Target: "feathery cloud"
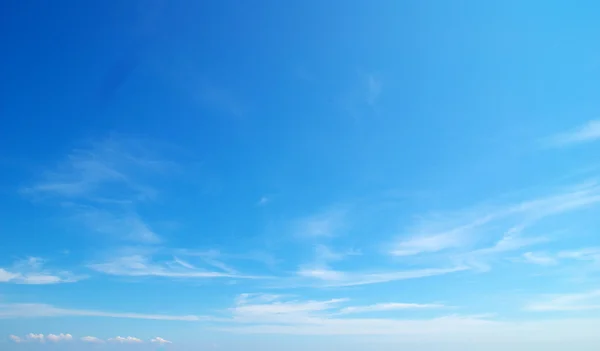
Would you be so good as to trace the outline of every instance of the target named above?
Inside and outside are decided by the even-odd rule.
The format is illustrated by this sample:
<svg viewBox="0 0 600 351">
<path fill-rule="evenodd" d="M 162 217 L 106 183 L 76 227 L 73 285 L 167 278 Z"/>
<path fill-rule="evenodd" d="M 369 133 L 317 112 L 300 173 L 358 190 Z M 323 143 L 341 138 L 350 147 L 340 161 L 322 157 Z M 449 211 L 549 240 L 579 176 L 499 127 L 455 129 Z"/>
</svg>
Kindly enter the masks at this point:
<svg viewBox="0 0 600 351">
<path fill-rule="evenodd" d="M 523 254 L 523 259 L 528 263 L 539 265 L 553 265 L 557 264 L 557 260 L 554 258 L 548 255 L 537 253 L 531 252 L 527 252 Z"/>
<path fill-rule="evenodd" d="M 525 307 L 526 310 L 540 312 L 558 311 L 563 312 L 594 310 L 600 310 L 600 290 L 589 291 L 589 292 L 573 294 L 567 294 L 550 296 L 546 298 L 541 298 L 541 301 L 537 301 L 529 304 Z"/>
<path fill-rule="evenodd" d="M 40 258 L 34 257 L 30 257 L 26 259 L 15 261 L 9 271 L 8 269 L 0 268 L 0 283 L 30 284 L 31 285 L 57 284 L 62 283 L 72 283 L 87 278 L 84 276 L 77 276 L 67 271 L 57 271 L 45 269 L 43 268 L 45 261 Z"/>
<path fill-rule="evenodd" d="M 339 313 L 342 314 L 351 314 L 358 313 L 377 312 L 385 311 L 402 310 L 434 309 L 446 307 L 440 304 L 429 304 L 407 303 L 379 303 L 371 305 L 363 306 L 353 306 L 342 308 Z"/>
<path fill-rule="evenodd" d="M 169 321 L 201 321 L 202 317 L 191 315 L 159 315 L 151 314 L 131 313 L 111 312 L 91 310 L 68 309 L 56 307 L 46 304 L 34 304 L 16 303 L 8 304 L 4 303 L 0 305 L 0 319 L 23 318 L 52 317 L 82 316 L 91 317 L 123 318 L 128 319 L 162 320 Z"/>
<path fill-rule="evenodd" d="M 266 277 L 252 276 L 239 274 L 229 267 L 216 260 L 212 260 L 205 258 L 210 266 L 219 268 L 219 271 L 209 271 L 196 268 L 188 263 L 177 259 L 173 261 L 161 262 L 154 261 L 149 257 L 143 255 L 135 254 L 135 255 L 116 257 L 106 262 L 93 264 L 89 265 L 89 268 L 105 274 L 123 276 L 150 276 L 170 278 L 225 278 L 248 279 L 263 279 Z"/>
<path fill-rule="evenodd" d="M 12 335 L 9 335 L 9 339 L 13 342 L 17 343 L 21 343 L 23 340 L 18 336 L 14 335 L 10 334 Z"/>
<path fill-rule="evenodd" d="M 600 139 L 600 120 L 592 120 L 570 131 L 556 135 L 546 140 L 546 143 L 552 146 L 564 146 L 594 141 Z"/>
</svg>

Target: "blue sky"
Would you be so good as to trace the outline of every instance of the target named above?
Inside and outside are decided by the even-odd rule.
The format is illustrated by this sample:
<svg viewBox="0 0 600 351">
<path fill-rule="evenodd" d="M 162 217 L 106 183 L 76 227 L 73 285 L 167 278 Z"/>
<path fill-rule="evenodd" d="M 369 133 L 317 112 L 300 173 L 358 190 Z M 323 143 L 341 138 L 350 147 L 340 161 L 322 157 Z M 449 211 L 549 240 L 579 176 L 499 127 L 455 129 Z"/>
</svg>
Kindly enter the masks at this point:
<svg viewBox="0 0 600 351">
<path fill-rule="evenodd" d="M 600 71 L 598 2 L 517 1 L 216 1 L 45 2 L 8 1 L 1 4 L 0 128 L 0 348 L 4 350 L 332 350 L 529 350 L 533 348 L 592 350 L 600 341 L 600 246 L 598 212 L 600 205 L 600 105 L 598 98 Z"/>
</svg>

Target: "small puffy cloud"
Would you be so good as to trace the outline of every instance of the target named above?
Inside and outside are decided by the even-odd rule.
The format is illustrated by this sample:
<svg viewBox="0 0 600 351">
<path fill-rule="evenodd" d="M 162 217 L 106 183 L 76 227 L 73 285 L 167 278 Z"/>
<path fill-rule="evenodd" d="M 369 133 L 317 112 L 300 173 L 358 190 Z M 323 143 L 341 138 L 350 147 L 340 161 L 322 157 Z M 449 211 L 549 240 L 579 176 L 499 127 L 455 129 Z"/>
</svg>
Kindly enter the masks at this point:
<svg viewBox="0 0 600 351">
<path fill-rule="evenodd" d="M 88 343 L 92 343 L 99 344 L 104 343 L 104 340 L 100 339 L 96 337 L 90 336 L 86 336 L 79 339 L 83 342 Z"/>
<path fill-rule="evenodd" d="M 132 337 L 131 336 L 125 337 L 118 336 L 114 338 L 110 338 L 108 341 L 110 342 L 121 343 L 142 343 L 142 340 L 138 338 Z"/>
<path fill-rule="evenodd" d="M 14 342 L 17 343 L 21 343 L 23 340 L 19 337 L 15 335 L 9 335 L 9 339 Z"/>
<path fill-rule="evenodd" d="M 161 345 L 166 344 L 170 344 L 173 342 L 164 339 L 160 337 L 158 337 L 151 339 L 152 344 L 153 343 L 156 343 Z"/>
<path fill-rule="evenodd" d="M 28 335 L 27 333 L 26 339 L 29 341 L 41 342 L 42 344 L 45 340 L 44 336 L 43 334 L 39 334 L 29 333 Z"/>
<path fill-rule="evenodd" d="M 46 339 L 50 342 L 56 342 L 67 341 L 71 341 L 73 338 L 71 334 L 66 334 L 60 333 L 62 334 L 54 335 L 56 334 L 51 334 L 47 335 Z"/>
</svg>

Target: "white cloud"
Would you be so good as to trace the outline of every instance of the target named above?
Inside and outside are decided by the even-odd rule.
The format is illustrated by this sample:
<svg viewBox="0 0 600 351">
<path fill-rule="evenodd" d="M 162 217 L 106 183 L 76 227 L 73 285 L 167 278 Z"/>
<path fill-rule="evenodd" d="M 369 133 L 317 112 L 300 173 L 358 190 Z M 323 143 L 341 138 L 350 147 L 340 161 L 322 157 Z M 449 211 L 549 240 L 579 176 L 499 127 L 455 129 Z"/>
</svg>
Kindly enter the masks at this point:
<svg viewBox="0 0 600 351">
<path fill-rule="evenodd" d="M 141 339 L 129 336 L 127 337 L 116 336 L 118 337 L 108 339 L 109 342 L 121 343 L 125 343 L 129 344 L 134 343 L 141 343 L 143 342 Z"/>
<path fill-rule="evenodd" d="M 192 315 L 162 315 L 135 313 L 126 313 L 71 309 L 60 308 L 45 304 L 32 304 L 14 303 L 12 304 L 0 304 L 0 319 L 19 318 L 52 317 L 82 316 L 93 317 L 121 318 L 132 319 L 162 320 L 171 321 L 199 321 L 203 318 Z"/>
<path fill-rule="evenodd" d="M 600 337 L 597 332 L 598 319 L 574 320 L 494 321 L 488 316 L 467 316 L 449 315 L 426 319 L 396 318 L 350 318 L 342 313 L 346 299 L 336 299 L 321 301 L 287 301 L 269 295 L 265 300 L 257 303 L 243 299 L 230 309 L 231 318 L 219 320 L 222 325 L 215 329 L 237 333 L 285 335 L 283 334 L 307 335 L 390 336 L 396 341 L 428 341 L 445 342 L 454 341 L 471 343 L 480 341 L 501 342 L 509 339 L 517 342 L 537 340 L 591 340 L 600 341 Z M 405 305 L 396 305 L 374 304 L 373 310 L 379 310 L 408 307 Z"/>
<path fill-rule="evenodd" d="M 528 263 L 539 265 L 553 265 L 557 264 L 557 260 L 554 258 L 548 255 L 537 253 L 529 252 L 527 252 L 523 254 L 523 259 Z"/>
<path fill-rule="evenodd" d="M 429 268 L 398 271 L 366 272 L 346 272 L 327 269 L 302 269 L 297 272 L 298 276 L 302 278 L 309 278 L 309 281 L 304 280 L 288 282 L 292 286 L 333 287 L 342 287 L 384 283 L 394 281 L 420 278 L 448 274 L 463 271 L 470 268 L 464 265 L 462 265 L 446 268 Z"/>
<path fill-rule="evenodd" d="M 441 251 L 445 249 L 459 247 L 464 243 L 459 236 L 454 233 L 449 234 L 440 234 L 425 236 L 414 237 L 397 243 L 391 253 L 393 256 L 406 256 L 424 253 L 429 253 Z"/>
<path fill-rule="evenodd" d="M 14 342 L 17 343 L 21 343 L 23 340 L 19 337 L 15 335 L 9 335 L 9 339 Z"/>
<path fill-rule="evenodd" d="M 85 336 L 80 339 L 82 342 L 89 343 L 99 344 L 104 343 L 104 340 L 100 339 L 96 337 L 90 336 Z"/>
<path fill-rule="evenodd" d="M 573 311 L 600 310 L 600 289 L 588 292 L 575 294 L 570 294 L 556 295 L 545 298 L 540 298 L 541 301 L 538 301 L 531 303 L 525 307 L 526 310 L 539 312 L 558 311 L 566 312 Z"/>
<path fill-rule="evenodd" d="M 595 180 L 566 187 L 548 195 L 531 198 L 523 201 L 494 206 L 489 205 L 476 207 L 465 211 L 453 212 L 426 217 L 410 228 L 407 235 L 403 235 L 400 240 L 386 245 L 386 251 L 395 256 L 407 256 L 421 254 L 436 254 L 444 250 L 453 249 L 451 257 L 467 265 L 488 269 L 486 261 L 499 254 L 511 251 L 517 251 L 529 246 L 546 242 L 551 238 L 538 236 L 530 237 L 524 234 L 529 228 L 547 218 L 566 214 L 594 206 L 600 203 L 600 186 Z M 477 248 L 478 243 L 487 241 L 502 234 L 493 246 Z"/>
<path fill-rule="evenodd" d="M 149 257 L 142 255 L 137 254 L 133 255 L 118 257 L 102 263 L 90 264 L 89 268 L 106 274 L 122 276 L 150 276 L 172 278 L 226 278 L 249 279 L 260 279 L 265 277 L 251 276 L 239 274 L 229 267 L 216 260 L 205 257 L 203 260 L 213 267 L 216 266 L 222 271 L 209 271 L 195 268 L 190 264 L 179 259 L 172 262 L 153 262 Z M 176 262 L 176 266 L 172 264 Z"/>
<path fill-rule="evenodd" d="M 173 342 L 164 339 L 160 337 L 155 337 L 157 338 L 150 339 L 151 343 L 156 343 L 161 345 L 166 344 L 170 344 Z"/>
<path fill-rule="evenodd" d="M 10 283 L 36 285 L 67 283 L 72 283 L 86 278 L 83 276 L 74 276 L 71 272 L 63 271 L 55 271 L 44 269 L 44 260 L 34 257 L 30 257 L 26 259 L 16 261 L 9 270 L 0 267 L 0 283 Z"/>
<path fill-rule="evenodd" d="M 69 341 L 73 340 L 73 338 L 71 334 L 64 334 L 62 333 L 57 335 L 53 334 L 48 334 L 46 337 L 46 339 L 50 342 L 54 342 Z"/>
<path fill-rule="evenodd" d="M 45 341 L 44 335 L 42 334 L 38 334 L 30 333 L 26 335 L 26 340 L 29 341 L 44 343 Z"/>
<path fill-rule="evenodd" d="M 337 208 L 333 209 L 330 209 L 295 221 L 293 230 L 296 235 L 300 237 L 310 238 L 329 237 L 337 235 L 345 226 L 347 211 L 344 209 Z"/>
<path fill-rule="evenodd" d="M 583 261 L 589 261 L 596 262 L 600 263 L 600 247 L 590 247 L 588 248 L 584 248 L 577 250 L 570 250 L 560 251 L 557 256 L 562 259 L 569 259 Z"/>
<path fill-rule="evenodd" d="M 581 126 L 580 126 L 573 130 L 563 133 L 557 135 L 550 138 L 546 140 L 546 143 L 552 146 L 563 146 L 581 143 L 594 141 L 600 139 L 600 120 L 592 120 Z"/>
<path fill-rule="evenodd" d="M 352 306 L 343 308 L 340 310 L 340 314 L 352 314 L 356 313 L 377 312 L 383 311 L 404 310 L 432 309 L 441 308 L 445 305 L 437 304 L 429 304 L 407 303 L 379 303 L 371 305 L 363 306 Z"/>
</svg>

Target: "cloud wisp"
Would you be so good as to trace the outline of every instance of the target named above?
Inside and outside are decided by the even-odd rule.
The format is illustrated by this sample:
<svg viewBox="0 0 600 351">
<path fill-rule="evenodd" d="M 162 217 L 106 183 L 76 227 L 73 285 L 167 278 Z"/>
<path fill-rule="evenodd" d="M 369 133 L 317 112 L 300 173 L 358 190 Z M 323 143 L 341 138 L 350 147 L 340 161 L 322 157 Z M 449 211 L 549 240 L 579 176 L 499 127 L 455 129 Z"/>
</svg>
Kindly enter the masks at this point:
<svg viewBox="0 0 600 351">
<path fill-rule="evenodd" d="M 268 277 L 254 276 L 241 274 L 225 264 L 215 259 L 208 257 L 204 257 L 203 260 L 207 265 L 213 268 L 218 268 L 215 270 L 209 270 L 198 268 L 191 264 L 175 256 L 172 259 L 164 261 L 156 261 L 150 256 L 139 254 L 114 257 L 102 263 L 89 264 L 89 268 L 101 273 L 119 276 L 176 278 L 183 279 L 187 278 L 191 279 L 224 278 L 249 279 L 268 279 Z"/>
<path fill-rule="evenodd" d="M 30 318 L 53 317 L 96 317 L 113 318 L 132 319 L 153 320 L 176 321 L 202 321 L 204 317 L 192 315 L 170 315 L 154 314 L 132 313 L 111 312 L 91 310 L 69 309 L 56 307 L 46 304 L 14 303 L 7 304 L 0 304 L 0 319 Z"/>
<path fill-rule="evenodd" d="M 485 316 L 474 316 L 446 315 L 423 319 L 415 319 L 401 313 L 417 306 L 424 308 L 437 308 L 442 306 L 435 304 L 414 304 L 390 303 L 361 306 L 346 306 L 349 299 L 335 299 L 320 301 L 308 300 L 285 300 L 280 297 L 268 295 L 264 297 L 259 294 L 250 299 L 245 297 L 236 301 L 235 306 L 228 310 L 232 317 L 219 320 L 222 326 L 215 326 L 216 329 L 234 333 L 280 335 L 322 335 L 387 336 L 399 341 L 431 341 L 444 342 L 448 341 L 469 342 L 479 341 L 500 342 L 512 336 L 512 340 L 548 339 L 546 333 L 550 333 L 557 340 L 577 340 L 581 338 L 596 340 L 600 340 L 595 330 L 599 319 L 527 321 L 497 321 Z M 394 317 L 351 317 L 353 312 L 370 312 L 378 314 L 391 310 L 401 314 Z"/>
<path fill-rule="evenodd" d="M 574 129 L 551 137 L 545 140 L 544 144 L 555 147 L 559 147 L 595 141 L 600 139 L 600 120 L 592 120 Z"/>
<path fill-rule="evenodd" d="M 84 276 L 78 276 L 66 271 L 57 271 L 44 268 L 45 261 L 43 259 L 36 257 L 27 257 L 29 258 L 17 261 L 9 268 L 0 268 L 0 283 L 9 283 L 20 284 L 39 285 L 68 283 L 72 283 L 87 278 Z"/>
<path fill-rule="evenodd" d="M 550 238 L 537 236 L 533 237 L 525 235 L 527 229 L 548 218 L 563 215 L 595 206 L 600 202 L 600 186 L 594 180 L 568 187 L 549 195 L 531 198 L 520 202 L 516 202 L 498 206 L 487 206 L 454 213 L 439 215 L 430 219 L 421 220 L 418 224 L 412 227 L 395 242 L 388 245 L 388 253 L 393 256 L 402 257 L 439 253 L 443 252 L 451 256 L 462 258 L 467 257 L 472 260 L 476 257 L 480 260 L 487 257 L 510 251 L 516 251 L 529 246 L 547 242 Z M 495 236 L 500 236 L 492 246 L 480 248 L 477 244 L 482 241 L 488 241 Z"/>
<path fill-rule="evenodd" d="M 568 312 L 581 311 L 600 310 L 600 290 L 594 290 L 588 292 L 572 294 L 566 294 L 543 297 L 539 299 L 540 301 L 532 302 L 524 308 L 529 311 L 542 312 Z"/>
<path fill-rule="evenodd" d="M 23 193 L 42 203 L 58 206 L 66 212 L 68 218 L 76 221 L 92 232 L 121 240 L 149 243 L 161 242 L 160 236 L 152 230 L 150 225 L 143 220 L 136 210 L 137 205 L 155 199 L 160 192 L 152 185 L 160 175 L 175 173 L 179 168 L 176 163 L 162 159 L 155 145 L 145 141 L 111 136 L 103 140 L 91 142 L 85 147 L 73 149 L 62 162 L 49 170 L 45 171 L 37 182 L 24 189 Z"/>
</svg>

